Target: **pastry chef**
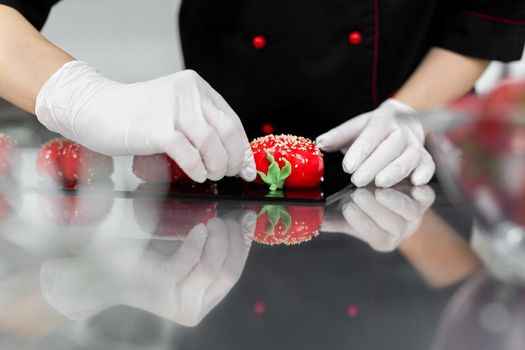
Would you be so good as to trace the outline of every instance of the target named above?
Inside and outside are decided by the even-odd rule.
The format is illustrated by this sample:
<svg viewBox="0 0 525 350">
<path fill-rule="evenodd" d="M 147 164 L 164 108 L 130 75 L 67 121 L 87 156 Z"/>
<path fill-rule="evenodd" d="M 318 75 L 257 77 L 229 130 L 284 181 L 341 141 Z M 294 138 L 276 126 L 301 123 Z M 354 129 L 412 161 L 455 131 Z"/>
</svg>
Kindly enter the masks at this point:
<svg viewBox="0 0 525 350">
<path fill-rule="evenodd" d="M 245 0 L 183 0 L 180 9 L 180 30 L 186 70 L 149 81 L 125 84 L 108 79 L 87 63 L 79 61 L 46 40 L 37 30 L 42 27 L 55 0 L 0 0 L 0 97 L 34 114 L 46 127 L 95 151 L 110 155 L 168 153 L 193 180 L 201 181 L 239 174 L 247 180 L 254 180 L 255 171 L 247 136 L 257 136 L 264 132 L 289 133 L 315 137 L 322 150 L 346 152 L 342 166 L 357 187 L 373 183 L 382 187 L 391 186 L 408 177 L 415 186 L 430 181 L 435 169 L 434 162 L 425 148 L 425 132 L 418 111 L 445 104 L 469 92 L 492 59 L 507 62 L 521 58 L 525 42 L 525 2 L 513 0 L 372 0 L 368 1 L 346 0 Z"/>
</svg>

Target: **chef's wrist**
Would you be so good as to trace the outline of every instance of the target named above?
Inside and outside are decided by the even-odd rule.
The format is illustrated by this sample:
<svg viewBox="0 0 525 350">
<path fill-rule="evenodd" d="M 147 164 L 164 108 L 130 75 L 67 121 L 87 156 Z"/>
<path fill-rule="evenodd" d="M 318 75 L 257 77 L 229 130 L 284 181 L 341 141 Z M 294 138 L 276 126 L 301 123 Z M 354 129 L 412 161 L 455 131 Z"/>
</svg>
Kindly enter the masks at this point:
<svg viewBox="0 0 525 350">
<path fill-rule="evenodd" d="M 35 113 L 39 121 L 50 130 L 58 133 L 73 140 L 76 140 L 74 125 L 75 119 L 81 109 L 87 105 L 94 96 L 114 82 L 102 76 L 98 70 L 84 62 L 75 60 L 66 63 L 55 72 L 44 84 L 40 90 L 36 98 L 35 109 Z"/>
<path fill-rule="evenodd" d="M 416 115 L 417 115 L 418 111 L 410 105 L 396 98 L 390 98 L 386 100 L 379 106 L 383 109 L 387 109 L 391 110 L 397 114 Z"/>
<path fill-rule="evenodd" d="M 417 138 L 423 143 L 425 138 L 426 133 L 423 127 L 420 117 L 419 113 L 416 109 L 409 105 L 395 98 L 388 99 L 380 105 L 380 108 L 385 109 L 391 111 L 394 115 L 402 117 L 399 121 L 409 126 L 412 131 Z"/>
<path fill-rule="evenodd" d="M 59 49 L 44 38 L 22 14 L 21 12 L 11 6 L 2 6 L 0 8 L 0 97 L 28 112 L 34 113 L 36 96 L 44 83 L 55 71 L 65 63 L 75 59 L 65 52 Z M 29 3 L 23 7 L 30 7 Z"/>
</svg>

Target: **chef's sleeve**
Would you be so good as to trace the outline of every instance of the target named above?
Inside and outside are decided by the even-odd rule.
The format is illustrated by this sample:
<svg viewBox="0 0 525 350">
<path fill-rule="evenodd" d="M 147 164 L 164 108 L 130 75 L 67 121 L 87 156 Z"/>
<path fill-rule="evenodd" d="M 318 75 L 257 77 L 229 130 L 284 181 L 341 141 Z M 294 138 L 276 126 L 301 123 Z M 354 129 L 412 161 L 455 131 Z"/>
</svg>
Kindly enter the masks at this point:
<svg viewBox="0 0 525 350">
<path fill-rule="evenodd" d="M 509 62 L 521 59 L 525 45 L 525 0 L 443 0 L 441 4 L 441 13 L 436 25 L 436 32 L 435 45 L 465 55 L 490 60 Z"/>
<path fill-rule="evenodd" d="M 14 8 L 17 10 L 36 28 L 40 30 L 44 25 L 46 20 L 53 5 L 60 1 L 58 0 L 0 0 L 0 5 L 6 5 Z"/>
</svg>

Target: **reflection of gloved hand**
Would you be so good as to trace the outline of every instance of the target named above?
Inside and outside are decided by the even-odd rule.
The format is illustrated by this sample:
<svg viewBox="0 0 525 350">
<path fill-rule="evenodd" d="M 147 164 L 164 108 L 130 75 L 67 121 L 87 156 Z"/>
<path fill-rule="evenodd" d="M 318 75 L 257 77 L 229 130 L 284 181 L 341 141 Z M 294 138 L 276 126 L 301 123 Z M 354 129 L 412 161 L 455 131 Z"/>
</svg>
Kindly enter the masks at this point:
<svg viewBox="0 0 525 350">
<path fill-rule="evenodd" d="M 164 317 L 188 326 L 196 325 L 223 299 L 239 279 L 243 270 L 254 235 L 256 220 L 255 212 L 243 212 L 240 217 L 235 213 L 228 218 L 212 219 L 206 226 L 202 225 L 196 226 L 181 246 L 180 254 L 175 255 L 172 261 L 166 265 L 172 271 L 177 283 L 175 294 L 172 298 L 174 309 L 169 311 L 161 305 L 157 305 L 156 313 Z"/>
<path fill-rule="evenodd" d="M 36 112 L 38 118 L 46 127 L 95 151 L 110 155 L 167 153 L 194 181 L 203 182 L 206 178 L 217 180 L 226 175 L 233 176 L 239 173 L 246 180 L 254 180 L 256 175 L 253 157 L 246 134 L 238 117 L 222 97 L 195 72 L 188 70 L 142 83 L 122 84 L 106 78 L 90 65 L 77 61 L 66 63 L 46 82 L 37 97 Z"/>
<path fill-rule="evenodd" d="M 358 189 L 350 193 L 343 198 L 337 207 L 331 210 L 332 214 L 327 214 L 325 221 L 322 226 L 321 231 L 346 233 L 356 237 L 370 244 L 373 249 L 379 251 L 391 251 L 397 248 L 401 242 L 407 238 L 418 229 L 424 213 L 433 203 L 435 199 L 435 192 L 428 186 L 411 188 L 411 196 L 395 189 L 375 189 L 375 193 L 368 189 Z"/>
<path fill-rule="evenodd" d="M 396 184 L 411 174 L 411 182 L 417 186 L 427 184 L 432 177 L 435 170 L 435 166 L 431 156 L 424 148 L 425 135 L 422 125 L 414 109 L 394 99 L 390 99 L 385 102 L 377 109 L 354 118 L 318 137 L 316 142 L 322 150 L 330 152 L 340 150 L 346 153 L 343 162 L 343 170 L 352 175 L 352 182 L 359 187 L 365 186 L 374 180 L 377 187 L 389 187 Z"/>
<path fill-rule="evenodd" d="M 145 249 L 141 243 L 119 239 L 113 242 L 101 237 L 99 242 L 93 242 L 91 249 L 79 257 L 47 261 L 42 267 L 41 274 L 42 291 L 49 303 L 66 316 L 75 319 L 84 319 L 115 305 L 127 305 L 149 311 L 157 315 L 188 326 L 196 325 L 224 298 L 240 277 L 246 261 L 255 229 L 256 213 L 249 211 L 232 213 L 225 217 L 212 219 L 206 224 L 197 224 L 175 252 L 165 252 L 171 241 L 152 240 L 148 243 L 151 248 L 157 243 L 162 243 L 162 254 L 157 253 L 154 249 Z M 179 245 L 175 240 L 170 243 Z"/>
</svg>

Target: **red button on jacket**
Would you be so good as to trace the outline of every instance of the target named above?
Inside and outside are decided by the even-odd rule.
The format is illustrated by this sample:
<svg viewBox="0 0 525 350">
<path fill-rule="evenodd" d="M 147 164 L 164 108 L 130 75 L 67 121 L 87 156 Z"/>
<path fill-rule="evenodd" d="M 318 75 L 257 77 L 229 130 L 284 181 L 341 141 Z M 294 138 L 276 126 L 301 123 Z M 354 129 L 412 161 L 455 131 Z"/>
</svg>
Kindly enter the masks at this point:
<svg viewBox="0 0 525 350">
<path fill-rule="evenodd" d="M 362 35 L 361 33 L 357 31 L 354 31 L 350 33 L 348 37 L 348 40 L 351 45 L 359 45 L 362 41 Z"/>
<path fill-rule="evenodd" d="M 265 37 L 261 35 L 256 35 L 252 40 L 252 44 L 255 49 L 261 49 L 265 47 L 267 43 Z"/>
<path fill-rule="evenodd" d="M 274 132 L 274 126 L 272 124 L 268 123 L 264 123 L 261 128 L 261 130 L 264 135 L 273 134 Z"/>
</svg>

